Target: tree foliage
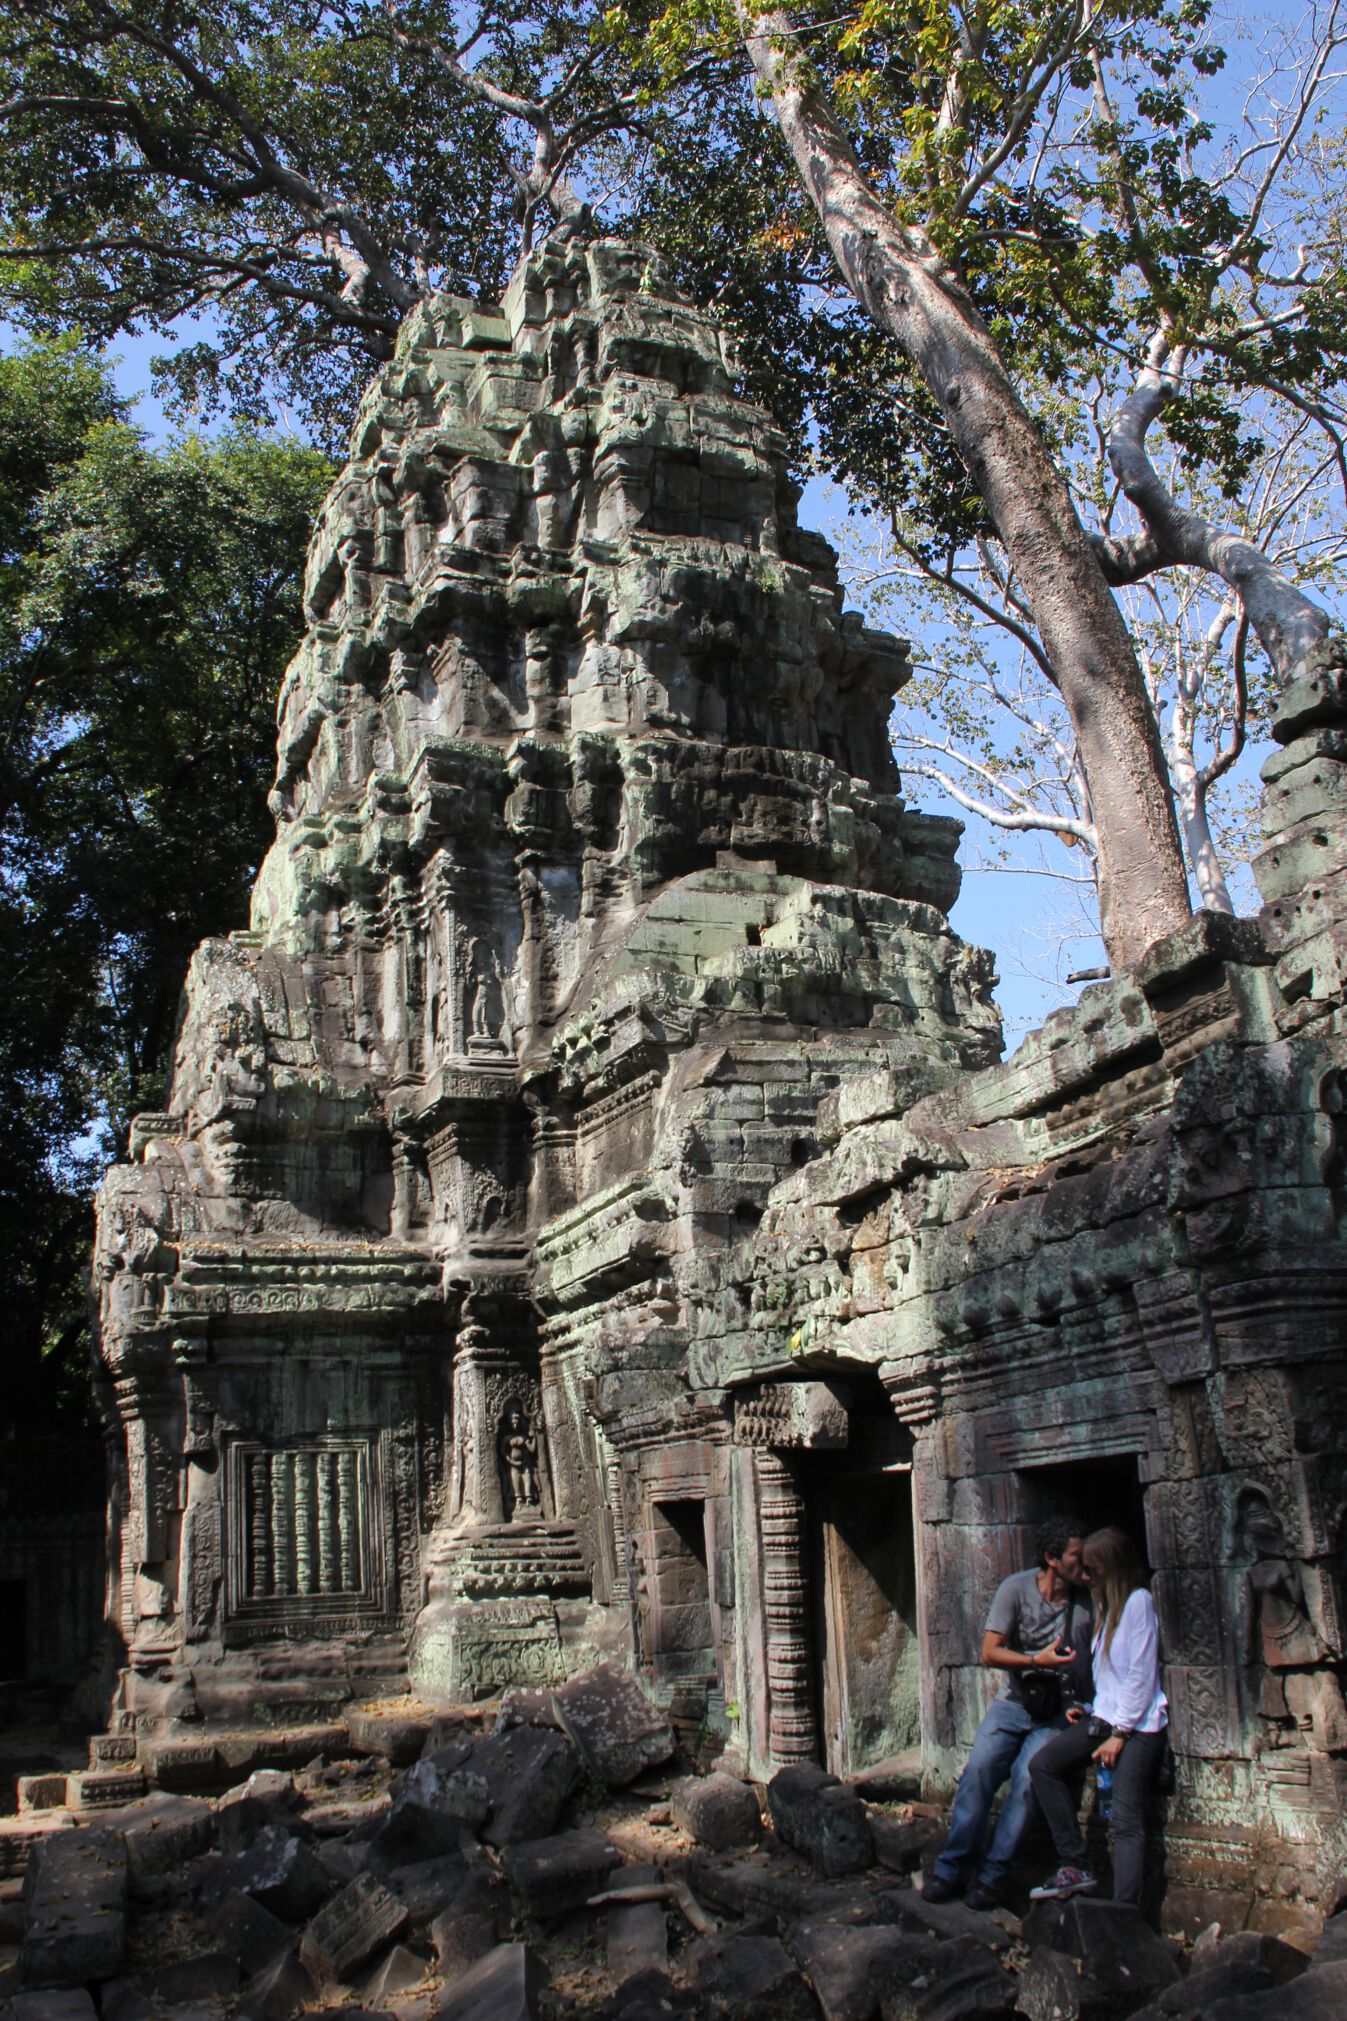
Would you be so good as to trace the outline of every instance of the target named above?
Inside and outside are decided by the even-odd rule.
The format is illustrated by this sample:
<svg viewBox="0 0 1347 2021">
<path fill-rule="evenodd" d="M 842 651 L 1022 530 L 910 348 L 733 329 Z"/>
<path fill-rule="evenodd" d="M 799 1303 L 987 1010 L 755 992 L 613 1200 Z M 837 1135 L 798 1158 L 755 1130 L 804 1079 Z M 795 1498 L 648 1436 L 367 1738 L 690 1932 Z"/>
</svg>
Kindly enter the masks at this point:
<svg viewBox="0 0 1347 2021">
<path fill-rule="evenodd" d="M 392 353 L 401 320 L 413 303 L 436 288 L 491 297 L 537 221 L 576 203 L 568 178 L 583 159 L 594 170 L 610 137 L 634 118 L 640 80 L 615 75 L 616 59 L 591 33 L 596 17 L 586 0 L 491 0 L 476 12 L 435 0 L 224 0 L 205 10 L 174 0 L 10 0 L 0 24 L 0 277 L 12 314 L 45 333 L 74 325 L 104 342 L 131 328 L 186 337 L 160 360 L 162 380 L 187 413 L 267 420 L 281 401 L 329 448 L 343 439 L 363 380 Z"/>
<path fill-rule="evenodd" d="M 128 423 L 103 369 L 69 340 L 0 360 L 0 951 L 8 985 L 0 1012 L 0 1254 L 18 1392 L 37 1383 L 42 1355 L 63 1366 L 84 1334 L 91 1186 L 132 1112 L 158 1102 L 183 973 L 200 937 L 245 923 L 250 880 L 271 832 L 264 799 L 271 768 L 276 686 L 301 628 L 300 579 L 309 525 L 331 470 L 315 452 L 237 431 L 210 445 L 191 440 L 154 452 Z"/>
</svg>

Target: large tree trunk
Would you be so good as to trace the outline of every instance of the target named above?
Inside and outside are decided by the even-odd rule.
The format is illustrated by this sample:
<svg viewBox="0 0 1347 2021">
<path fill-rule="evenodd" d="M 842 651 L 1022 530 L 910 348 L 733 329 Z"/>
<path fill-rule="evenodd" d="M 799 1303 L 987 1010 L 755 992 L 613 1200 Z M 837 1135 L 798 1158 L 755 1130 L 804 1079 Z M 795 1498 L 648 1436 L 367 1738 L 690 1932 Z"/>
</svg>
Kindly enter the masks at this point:
<svg viewBox="0 0 1347 2021">
<path fill-rule="evenodd" d="M 968 296 L 924 234 L 899 224 L 870 187 L 830 105 L 799 54 L 788 18 L 781 12 L 753 13 L 750 0 L 739 0 L 741 28 L 753 66 L 771 94 L 780 125 L 847 285 L 876 324 L 897 340 L 932 390 L 1021 584 L 1077 738 L 1096 820 L 1102 934 L 1114 966 L 1127 966 L 1190 917 L 1187 883 L 1159 735 L 1128 631 L 1067 491 Z"/>
</svg>

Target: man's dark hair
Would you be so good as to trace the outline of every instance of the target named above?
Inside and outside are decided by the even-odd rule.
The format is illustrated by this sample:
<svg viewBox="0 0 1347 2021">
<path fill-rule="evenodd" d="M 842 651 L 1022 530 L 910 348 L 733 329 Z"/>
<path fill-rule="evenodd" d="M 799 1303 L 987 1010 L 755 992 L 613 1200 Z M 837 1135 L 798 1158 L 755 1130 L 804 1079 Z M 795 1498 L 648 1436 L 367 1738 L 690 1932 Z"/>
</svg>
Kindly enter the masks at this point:
<svg viewBox="0 0 1347 2021">
<path fill-rule="evenodd" d="M 1041 1569 L 1047 1569 L 1049 1559 L 1060 1559 L 1065 1552 L 1072 1537 L 1084 1537 L 1085 1527 L 1076 1515 L 1064 1515 L 1051 1518 L 1039 1526 L 1036 1535 L 1036 1544 Z"/>
</svg>

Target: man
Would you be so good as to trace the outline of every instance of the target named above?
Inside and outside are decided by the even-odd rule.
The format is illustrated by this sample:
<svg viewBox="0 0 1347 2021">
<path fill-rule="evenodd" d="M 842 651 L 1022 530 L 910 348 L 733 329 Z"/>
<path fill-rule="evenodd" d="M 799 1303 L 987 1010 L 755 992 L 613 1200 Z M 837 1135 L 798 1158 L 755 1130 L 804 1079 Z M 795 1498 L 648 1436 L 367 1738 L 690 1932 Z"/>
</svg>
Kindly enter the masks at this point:
<svg viewBox="0 0 1347 2021">
<path fill-rule="evenodd" d="M 1075 1517 L 1061 1517 L 1041 1525 L 1037 1537 L 1039 1566 L 1004 1579 L 993 1599 L 982 1644 L 982 1664 L 1006 1673 L 1004 1687 L 983 1718 L 955 1795 L 946 1843 L 923 1890 L 926 1901 L 945 1902 L 963 1893 L 969 1907 L 988 1910 L 1000 1901 L 1005 1878 L 1032 1809 L 1029 1764 L 1040 1746 L 1066 1727 L 1065 1706 L 1089 1695 L 1090 1607 L 1082 1585 L 1082 1525 Z M 995 1795 L 1009 1777 L 1010 1787 L 985 1857 L 983 1845 Z M 1046 1685 L 1048 1697 L 1061 1700 L 1054 1710 L 1032 1705 Z M 1042 1683 L 1028 1685 L 1029 1706 L 1024 1682 L 1032 1671 Z"/>
</svg>

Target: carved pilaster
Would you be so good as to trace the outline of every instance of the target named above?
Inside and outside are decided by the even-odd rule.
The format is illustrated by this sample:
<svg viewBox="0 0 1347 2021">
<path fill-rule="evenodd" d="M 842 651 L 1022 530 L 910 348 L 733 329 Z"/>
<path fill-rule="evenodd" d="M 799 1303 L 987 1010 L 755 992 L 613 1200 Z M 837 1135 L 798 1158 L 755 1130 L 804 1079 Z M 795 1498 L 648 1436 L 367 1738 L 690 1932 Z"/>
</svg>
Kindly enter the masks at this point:
<svg viewBox="0 0 1347 2021">
<path fill-rule="evenodd" d="M 815 1759 L 817 1749 L 812 1680 L 802 1500 L 785 1464 L 772 1451 L 761 1449 L 754 1452 L 762 1544 L 762 1577 L 766 1631 L 766 1658 L 769 1711 L 769 1753 L 774 1766 Z"/>
</svg>

